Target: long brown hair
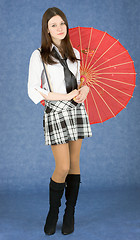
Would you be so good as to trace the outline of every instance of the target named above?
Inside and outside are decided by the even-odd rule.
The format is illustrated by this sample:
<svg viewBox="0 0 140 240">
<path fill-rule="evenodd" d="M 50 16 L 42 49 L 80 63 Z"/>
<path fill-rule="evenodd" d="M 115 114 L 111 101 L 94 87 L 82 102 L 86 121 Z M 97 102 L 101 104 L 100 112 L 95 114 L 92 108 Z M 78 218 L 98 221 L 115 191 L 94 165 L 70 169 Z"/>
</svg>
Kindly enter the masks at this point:
<svg viewBox="0 0 140 240">
<path fill-rule="evenodd" d="M 42 27 L 41 44 L 41 54 L 42 60 L 46 63 L 50 64 L 54 64 L 57 63 L 53 60 L 51 52 L 52 40 L 50 35 L 48 32 L 48 21 L 54 16 L 58 15 L 62 18 L 65 23 L 67 27 L 67 33 L 65 37 L 61 42 L 61 52 L 63 57 L 64 55 L 73 62 L 77 61 L 78 60 L 76 57 L 71 44 L 70 42 L 69 33 L 69 29 L 67 19 L 64 13 L 59 9 L 55 7 L 51 7 L 53 8 L 48 8 L 44 14 L 42 20 Z"/>
</svg>

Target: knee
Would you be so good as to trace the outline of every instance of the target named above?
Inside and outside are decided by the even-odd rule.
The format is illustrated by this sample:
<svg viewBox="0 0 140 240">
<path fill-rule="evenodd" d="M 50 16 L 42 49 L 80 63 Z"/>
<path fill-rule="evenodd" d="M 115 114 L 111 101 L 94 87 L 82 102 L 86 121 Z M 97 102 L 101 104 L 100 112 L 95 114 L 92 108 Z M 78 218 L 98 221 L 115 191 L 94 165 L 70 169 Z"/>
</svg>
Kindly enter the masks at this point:
<svg viewBox="0 0 140 240">
<path fill-rule="evenodd" d="M 69 172 L 70 168 L 70 166 L 68 165 L 64 165 L 62 166 L 60 167 L 62 168 L 57 169 L 57 172 L 59 172 L 59 175 L 63 177 L 66 177 Z"/>
<path fill-rule="evenodd" d="M 68 173 L 70 169 L 70 166 L 68 165 L 69 166 L 65 165 L 67 166 L 62 166 L 61 171 L 61 172 L 63 176 L 67 176 Z"/>
</svg>

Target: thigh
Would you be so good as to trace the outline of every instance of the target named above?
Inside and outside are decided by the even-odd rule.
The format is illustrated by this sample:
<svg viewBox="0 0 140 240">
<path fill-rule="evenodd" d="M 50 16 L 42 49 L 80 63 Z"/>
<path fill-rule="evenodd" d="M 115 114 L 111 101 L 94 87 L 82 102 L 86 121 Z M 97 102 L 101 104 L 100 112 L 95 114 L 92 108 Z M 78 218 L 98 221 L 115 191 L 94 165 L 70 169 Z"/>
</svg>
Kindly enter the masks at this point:
<svg viewBox="0 0 140 240">
<path fill-rule="evenodd" d="M 62 168 L 66 168 L 66 169 L 70 167 L 70 160 L 69 147 L 68 143 L 65 144 L 51 145 L 51 147 L 55 161 L 55 163 L 56 167 L 61 169 Z"/>
<path fill-rule="evenodd" d="M 80 152 L 82 143 L 82 139 L 78 139 L 77 141 L 71 141 L 69 142 L 69 146 L 70 160 L 71 163 L 78 161 L 79 161 L 80 157 Z"/>
</svg>

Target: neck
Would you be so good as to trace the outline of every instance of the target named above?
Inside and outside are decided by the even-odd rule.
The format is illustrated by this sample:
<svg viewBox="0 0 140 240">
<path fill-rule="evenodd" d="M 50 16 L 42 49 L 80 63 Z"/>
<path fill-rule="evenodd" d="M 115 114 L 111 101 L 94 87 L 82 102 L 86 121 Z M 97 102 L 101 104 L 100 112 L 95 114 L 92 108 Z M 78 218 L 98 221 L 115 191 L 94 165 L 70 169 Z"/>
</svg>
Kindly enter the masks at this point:
<svg viewBox="0 0 140 240">
<path fill-rule="evenodd" d="M 61 44 L 61 40 L 54 40 L 56 41 L 53 40 L 54 45 L 58 48 L 60 48 Z"/>
</svg>

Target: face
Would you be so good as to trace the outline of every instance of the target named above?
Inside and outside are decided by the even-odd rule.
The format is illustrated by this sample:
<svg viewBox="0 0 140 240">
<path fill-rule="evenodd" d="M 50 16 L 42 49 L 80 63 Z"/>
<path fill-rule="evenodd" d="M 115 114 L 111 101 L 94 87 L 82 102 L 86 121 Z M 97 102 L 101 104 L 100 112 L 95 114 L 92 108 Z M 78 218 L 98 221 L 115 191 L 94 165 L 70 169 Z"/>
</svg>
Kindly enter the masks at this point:
<svg viewBox="0 0 140 240">
<path fill-rule="evenodd" d="M 53 17 L 48 21 L 48 33 L 50 33 L 52 40 L 56 45 L 60 45 L 62 39 L 64 39 L 67 33 L 67 27 L 65 23 L 62 18 L 58 15 L 57 15 Z"/>
</svg>

